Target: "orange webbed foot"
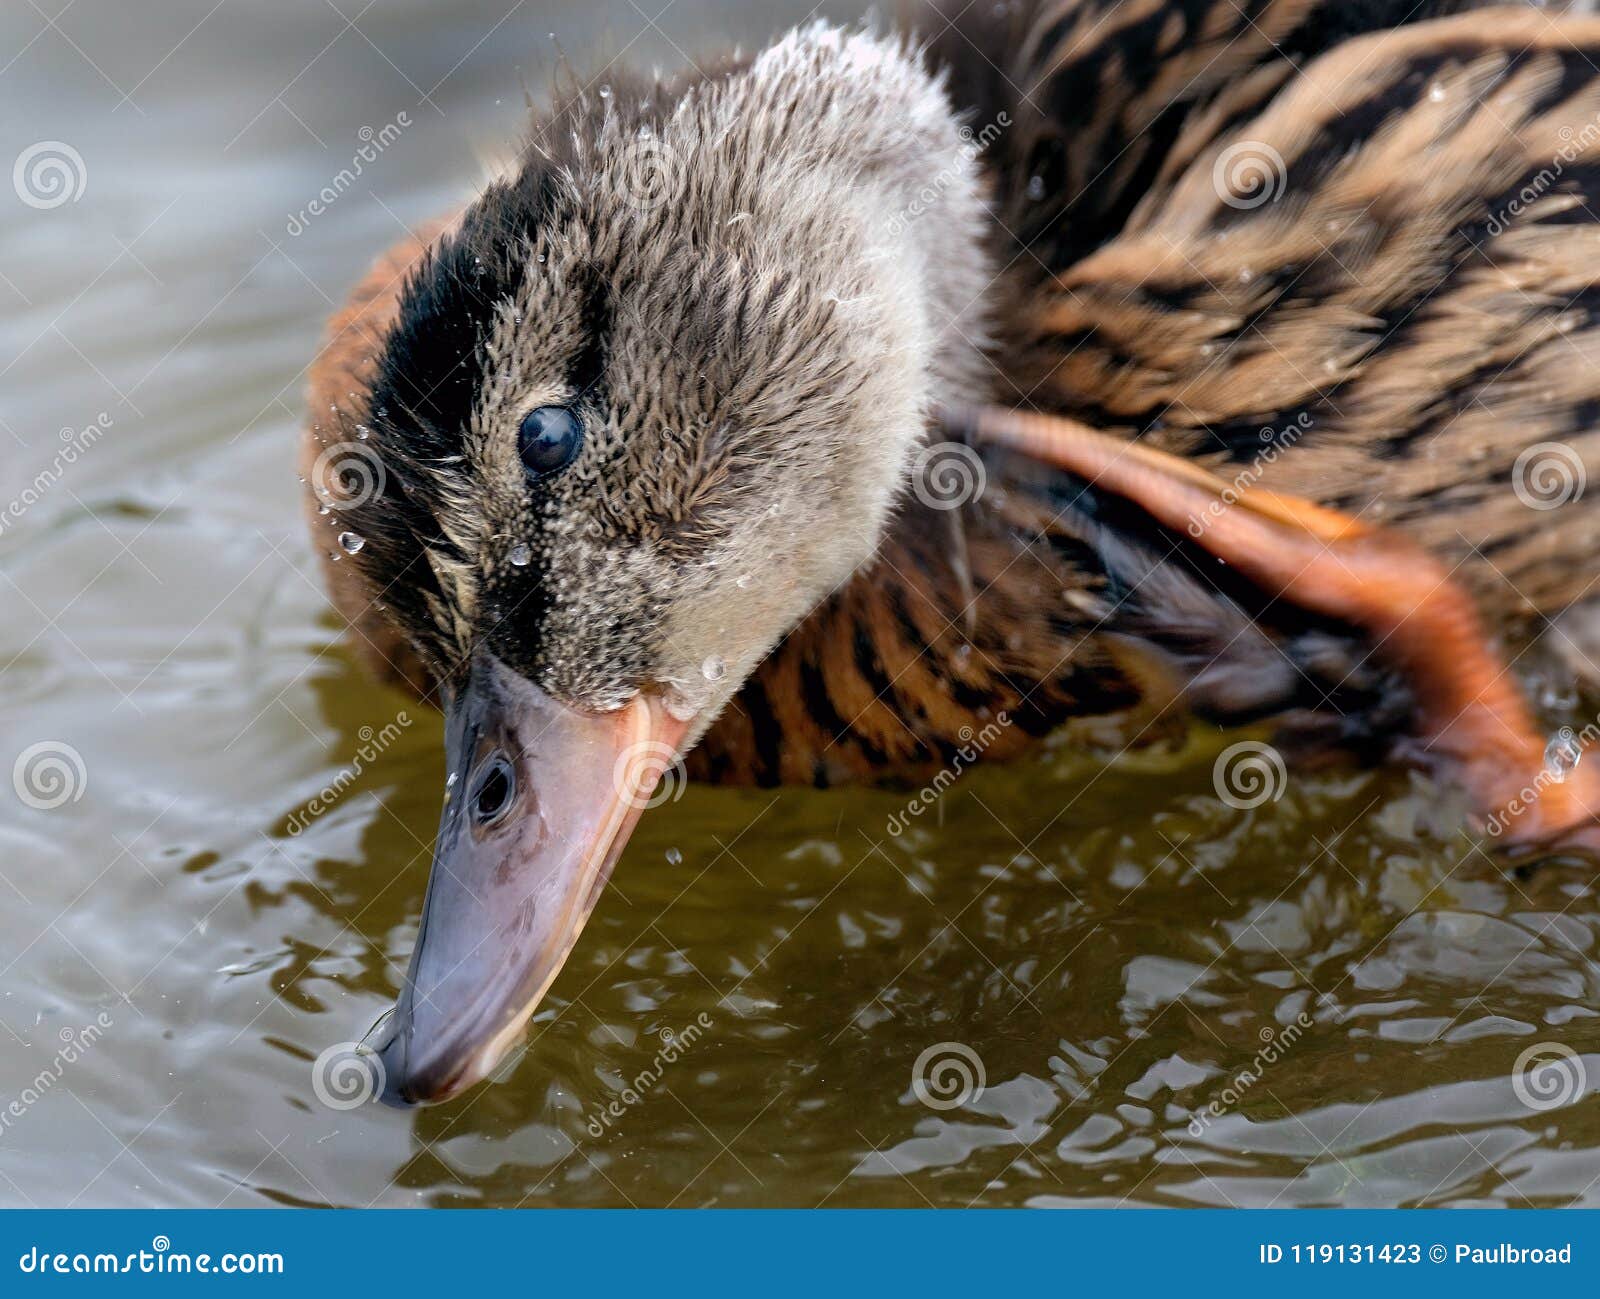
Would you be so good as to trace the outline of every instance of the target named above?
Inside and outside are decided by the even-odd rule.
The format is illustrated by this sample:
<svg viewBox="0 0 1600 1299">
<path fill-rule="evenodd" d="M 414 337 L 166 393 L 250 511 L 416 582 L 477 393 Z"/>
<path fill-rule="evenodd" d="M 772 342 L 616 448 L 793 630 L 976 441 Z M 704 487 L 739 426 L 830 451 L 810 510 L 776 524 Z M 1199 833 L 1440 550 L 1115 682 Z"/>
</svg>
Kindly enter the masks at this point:
<svg viewBox="0 0 1600 1299">
<path fill-rule="evenodd" d="M 1067 419 L 994 407 L 945 411 L 945 424 L 962 436 L 1010 448 L 1084 478 L 1097 488 L 1129 499 L 1165 527 L 1182 533 L 1271 594 L 1366 632 L 1377 654 L 1405 675 L 1416 700 L 1415 738 L 1430 766 L 1442 767 L 1464 783 L 1484 827 L 1503 849 L 1516 856 L 1578 853 L 1600 863 L 1600 756 L 1582 764 L 1575 738 L 1569 753 L 1548 750 L 1514 678 L 1496 650 L 1469 594 L 1436 557 L 1401 535 L 1305 500 L 1253 488 L 1238 490 L 1190 461 L 1099 432 Z"/>
</svg>

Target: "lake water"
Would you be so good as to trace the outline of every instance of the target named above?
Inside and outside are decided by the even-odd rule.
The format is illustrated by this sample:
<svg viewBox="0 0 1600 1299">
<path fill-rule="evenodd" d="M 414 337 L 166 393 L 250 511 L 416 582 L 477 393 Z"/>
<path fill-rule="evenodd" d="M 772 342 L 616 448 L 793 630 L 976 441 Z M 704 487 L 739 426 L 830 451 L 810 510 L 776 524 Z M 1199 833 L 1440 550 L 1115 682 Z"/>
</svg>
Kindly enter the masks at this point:
<svg viewBox="0 0 1600 1299">
<path fill-rule="evenodd" d="M 1214 796 L 1213 761 L 1235 735 L 1120 759 L 1079 736 L 1014 767 L 981 771 L 895 835 L 903 794 L 695 790 L 649 815 L 505 1081 L 435 1110 L 336 1109 L 319 1099 L 312 1064 L 330 1045 L 360 1037 L 395 996 L 415 934 L 442 779 L 439 719 L 366 681 L 337 642 L 300 525 L 293 456 L 304 375 L 324 317 L 377 250 L 459 198 L 517 138 L 525 84 L 539 92 L 562 45 L 585 68 L 616 54 L 666 66 L 731 40 L 758 44 L 806 8 L 677 0 L 651 23 L 632 5 L 418 0 L 39 1 L 0 10 L 0 163 L 30 153 L 28 175 L 68 187 L 0 193 L 0 504 L 0 756 L 34 782 L 0 787 L 0 1203 L 15 1205 L 503 1205 L 1600 1204 L 1600 911 L 1584 871 L 1508 877 L 1463 834 L 1459 802 L 1403 773 L 1292 775 L 1278 799 L 1240 810 Z M 318 215 L 308 205 L 372 137 L 389 143 Z M 296 810 L 336 780 L 334 805 L 297 834 Z"/>
</svg>

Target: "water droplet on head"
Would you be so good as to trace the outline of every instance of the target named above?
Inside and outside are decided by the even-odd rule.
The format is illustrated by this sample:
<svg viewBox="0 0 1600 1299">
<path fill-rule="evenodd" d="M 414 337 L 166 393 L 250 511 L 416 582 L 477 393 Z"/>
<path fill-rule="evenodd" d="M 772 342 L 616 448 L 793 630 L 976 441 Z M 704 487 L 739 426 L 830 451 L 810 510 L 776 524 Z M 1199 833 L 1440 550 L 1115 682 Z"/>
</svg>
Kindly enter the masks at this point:
<svg viewBox="0 0 1600 1299">
<path fill-rule="evenodd" d="M 346 531 L 339 534 L 338 539 L 339 546 L 348 554 L 354 555 L 360 552 L 365 544 L 364 538 L 353 532 Z"/>
<path fill-rule="evenodd" d="M 516 567 L 526 567 L 531 561 L 531 549 L 526 543 L 518 543 L 511 548 L 508 557 L 511 564 Z"/>
<path fill-rule="evenodd" d="M 723 678 L 726 673 L 726 663 L 721 657 L 713 655 L 707 658 L 702 665 L 702 673 L 707 681 L 716 682 Z"/>
<path fill-rule="evenodd" d="M 683 856 L 681 852 L 678 848 L 674 847 L 668 849 L 665 854 L 666 859 L 669 864 L 676 866 L 681 864 L 683 860 Z"/>
<path fill-rule="evenodd" d="M 356 435 L 359 440 L 366 440 L 370 437 L 371 429 L 367 426 L 363 424 L 357 424 L 355 427 Z"/>
<path fill-rule="evenodd" d="M 1041 175 L 1035 175 L 1029 178 L 1026 189 L 1027 196 L 1030 200 L 1037 201 L 1042 200 L 1045 195 L 1045 181 Z"/>
<path fill-rule="evenodd" d="M 608 85 L 601 85 L 598 91 L 599 97 L 603 99 L 609 99 L 612 94 L 612 88 Z"/>
<path fill-rule="evenodd" d="M 742 590 L 749 589 L 752 583 L 752 579 L 749 574 L 745 574 L 738 577 L 735 584 L 737 588 Z"/>
</svg>

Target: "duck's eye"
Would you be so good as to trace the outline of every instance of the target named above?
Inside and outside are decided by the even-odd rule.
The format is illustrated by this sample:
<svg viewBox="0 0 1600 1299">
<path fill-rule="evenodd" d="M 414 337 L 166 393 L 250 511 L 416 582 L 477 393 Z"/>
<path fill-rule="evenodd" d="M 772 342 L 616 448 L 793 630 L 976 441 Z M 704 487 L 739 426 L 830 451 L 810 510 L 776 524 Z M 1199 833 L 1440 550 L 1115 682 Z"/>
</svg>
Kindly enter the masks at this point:
<svg viewBox="0 0 1600 1299">
<path fill-rule="evenodd" d="M 520 456 L 528 474 L 533 477 L 543 477 L 563 469 L 574 459 L 582 444 L 582 428 L 578 419 L 569 408 L 557 406 L 547 406 L 535 409 L 525 416 L 520 426 L 519 441 Z"/>
</svg>

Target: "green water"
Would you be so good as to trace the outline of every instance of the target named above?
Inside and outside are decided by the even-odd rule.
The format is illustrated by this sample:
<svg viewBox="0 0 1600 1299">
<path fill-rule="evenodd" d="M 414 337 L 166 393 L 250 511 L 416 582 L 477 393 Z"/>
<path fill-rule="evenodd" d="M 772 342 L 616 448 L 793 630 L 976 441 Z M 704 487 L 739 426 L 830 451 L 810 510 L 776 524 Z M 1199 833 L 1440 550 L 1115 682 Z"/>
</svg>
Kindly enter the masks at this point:
<svg viewBox="0 0 1600 1299">
<path fill-rule="evenodd" d="M 576 59 L 597 45 L 662 65 L 729 37 L 753 44 L 805 9 L 679 1 L 650 29 L 630 9 L 494 3 L 226 6 L 77 0 L 52 29 L 26 5 L 1 14 L 0 162 L 45 139 L 71 144 L 87 173 L 77 202 L 30 209 L 0 186 L 0 502 L 16 500 L 103 411 L 111 427 L 0 530 L 0 758 L 44 744 L 79 757 L 60 807 L 31 807 L 0 781 L 0 1204 L 487 1204 L 491 1205 L 1600 1204 L 1598 907 L 1581 871 L 1509 878 L 1464 835 L 1457 802 L 1406 775 L 1295 774 L 1278 800 L 1237 811 L 1213 795 L 1213 759 L 1234 737 L 1195 737 L 1184 751 L 1125 756 L 1078 738 L 1015 767 L 978 771 L 895 836 L 900 794 L 694 791 L 650 814 L 505 1080 L 432 1112 L 330 1108 L 317 1097 L 312 1063 L 330 1045 L 360 1037 L 394 997 L 415 933 L 442 778 L 438 719 L 365 681 L 337 643 L 300 530 L 292 457 L 304 373 L 321 320 L 371 254 L 460 195 L 517 130 L 523 80 L 543 84 L 553 29 Z M 290 219 L 397 113 L 412 123 L 326 212 L 289 234 Z M 1562 1043 L 1576 1090 L 1554 1108 L 1513 1078 L 1524 1049 Z M 295 814 L 330 784 L 333 804 L 298 834 Z"/>
</svg>

